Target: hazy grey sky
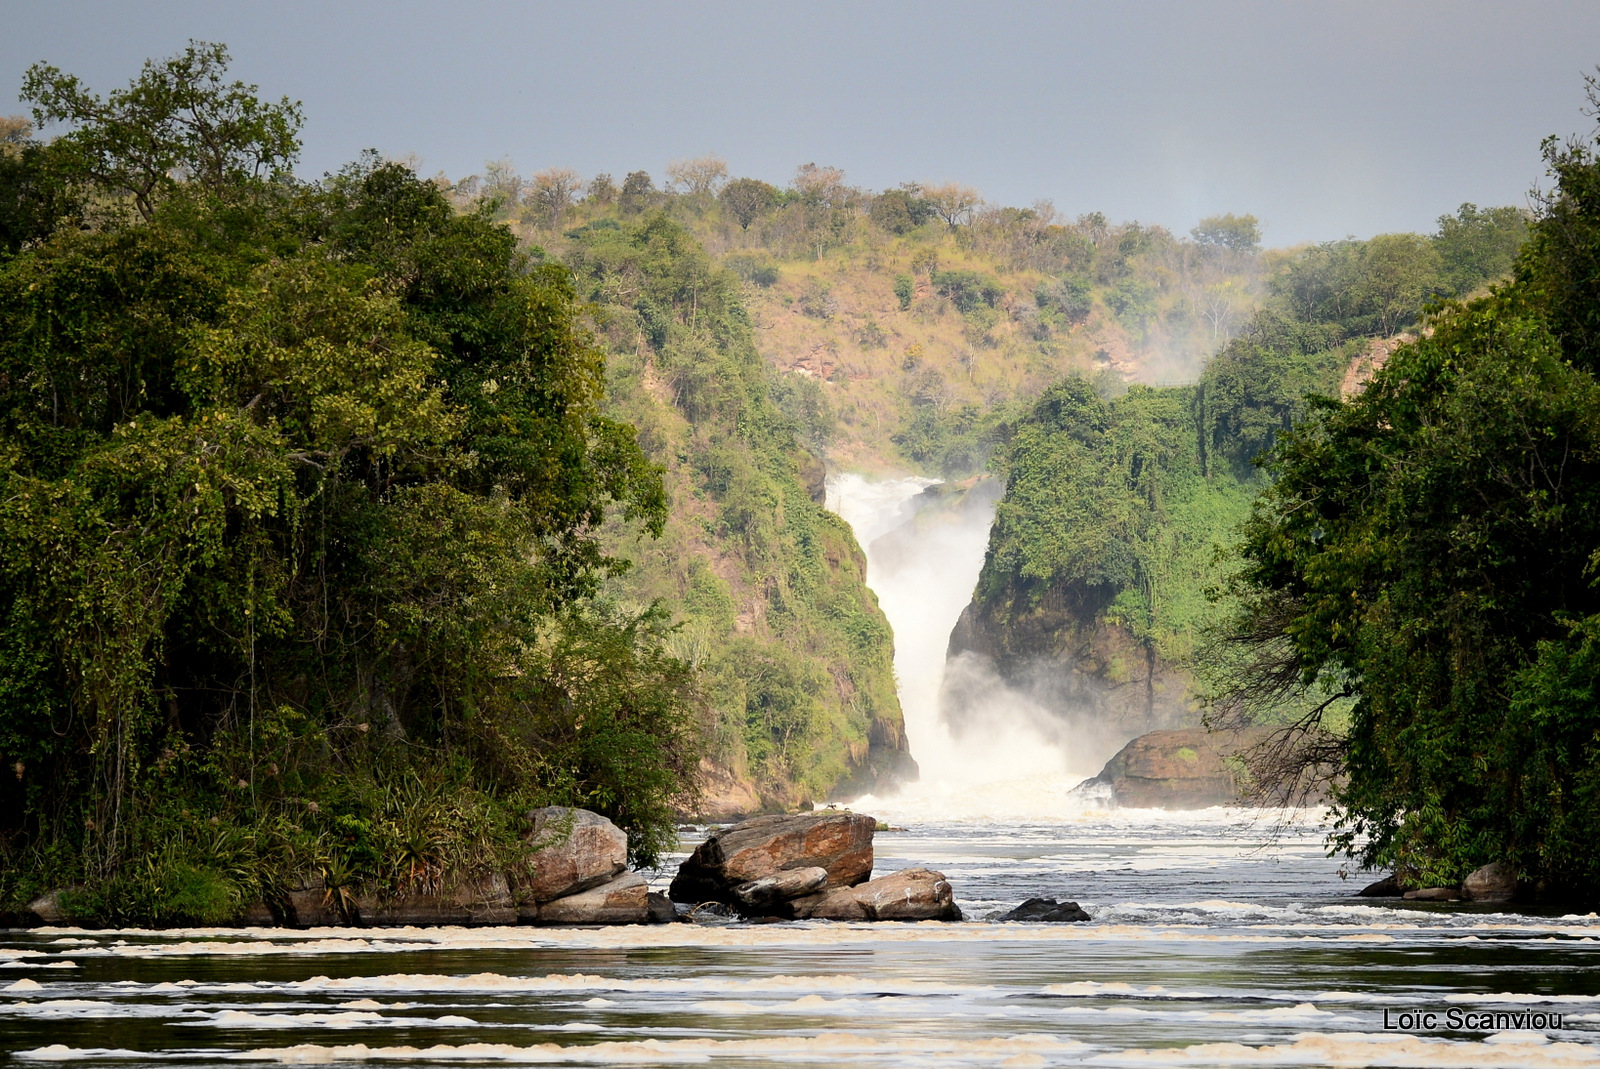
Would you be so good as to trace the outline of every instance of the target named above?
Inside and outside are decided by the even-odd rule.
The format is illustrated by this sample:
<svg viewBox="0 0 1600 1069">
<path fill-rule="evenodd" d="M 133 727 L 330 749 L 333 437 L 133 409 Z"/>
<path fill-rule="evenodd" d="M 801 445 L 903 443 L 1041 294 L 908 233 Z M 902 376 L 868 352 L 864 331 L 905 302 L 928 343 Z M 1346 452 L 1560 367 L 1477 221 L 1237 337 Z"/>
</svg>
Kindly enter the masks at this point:
<svg viewBox="0 0 1600 1069">
<path fill-rule="evenodd" d="M 1257 213 L 1271 245 L 1393 230 L 1424 230 L 1461 202 L 1520 204 L 1542 173 L 1539 140 L 1592 128 L 1582 111 L 1582 74 L 1600 62 L 1600 2 L 1270 3 L 689 3 L 379 2 L 165 3 L 8 0 L 0 5 L 0 92 L 9 100 L 29 63 L 46 59 L 104 91 L 131 80 L 144 57 L 172 55 L 191 37 L 228 43 L 238 76 L 305 102 L 304 174 L 334 169 L 365 147 L 421 157 L 423 169 L 460 177 L 504 156 L 525 172 L 560 164 L 583 172 L 661 171 L 671 158 L 717 152 L 734 171 L 781 184 L 805 161 L 842 167 L 852 183 L 879 188 L 910 180 L 968 182 L 993 202 L 1024 205 L 1046 197 L 1069 215 L 1092 210 L 1186 230 L 1202 215 L 1225 211 Z"/>
</svg>

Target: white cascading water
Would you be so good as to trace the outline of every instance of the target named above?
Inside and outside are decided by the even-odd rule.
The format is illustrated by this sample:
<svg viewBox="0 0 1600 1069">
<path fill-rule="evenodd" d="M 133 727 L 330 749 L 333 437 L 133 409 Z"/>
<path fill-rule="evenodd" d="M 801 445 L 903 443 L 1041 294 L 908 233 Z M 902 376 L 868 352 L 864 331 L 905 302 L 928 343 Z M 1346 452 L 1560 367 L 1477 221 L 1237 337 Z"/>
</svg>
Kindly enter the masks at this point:
<svg viewBox="0 0 1600 1069">
<path fill-rule="evenodd" d="M 1083 753 L 1038 728 L 1051 715 L 994 677 L 964 691 L 985 694 L 981 708 L 962 709 L 965 728 L 958 736 L 941 714 L 940 695 L 947 671 L 946 656 L 951 632 L 971 597 L 983 562 L 994 511 L 994 493 L 971 492 L 957 508 L 942 508 L 937 501 L 920 508 L 919 496 L 938 481 L 913 477 L 875 481 L 849 472 L 828 478 L 828 506 L 850 524 L 868 557 L 867 584 L 874 591 L 893 629 L 898 690 L 910 749 L 920 768 L 920 779 L 892 796 L 857 800 L 885 816 L 971 819 L 1063 816 L 1070 811 L 1081 811 L 1089 800 L 1069 792 L 1084 779 L 1096 775 L 1107 755 L 1099 745 Z"/>
</svg>

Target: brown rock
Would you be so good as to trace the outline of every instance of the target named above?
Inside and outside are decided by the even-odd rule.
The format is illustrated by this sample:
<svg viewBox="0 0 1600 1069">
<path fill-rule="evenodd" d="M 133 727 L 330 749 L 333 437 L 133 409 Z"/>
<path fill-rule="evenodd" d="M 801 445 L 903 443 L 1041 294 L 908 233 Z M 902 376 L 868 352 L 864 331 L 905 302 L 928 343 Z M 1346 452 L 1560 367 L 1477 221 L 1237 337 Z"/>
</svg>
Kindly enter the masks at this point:
<svg viewBox="0 0 1600 1069">
<path fill-rule="evenodd" d="M 515 890 L 517 898 L 524 902 L 542 903 L 581 892 L 611 880 L 626 869 L 627 835 L 608 819 L 590 811 L 565 807 L 548 807 L 529 813 L 533 828 L 527 840 L 534 850 L 529 859 L 533 875 L 518 878 Z"/>
<path fill-rule="evenodd" d="M 665 894 L 657 892 L 649 892 L 647 896 L 647 914 L 649 923 L 653 924 L 678 922 L 684 920 L 677 915 L 676 909 L 671 901 Z"/>
<path fill-rule="evenodd" d="M 816 893 L 823 889 L 828 882 L 827 869 L 813 866 L 786 870 L 770 876 L 737 885 L 732 890 L 733 896 L 742 908 L 750 912 L 759 913 L 789 900 Z"/>
<path fill-rule="evenodd" d="M 699 764 L 698 776 L 700 787 L 697 808 L 692 812 L 684 812 L 682 816 L 713 821 L 739 820 L 749 814 L 759 812 L 763 804 L 761 798 L 749 783 L 730 770 L 703 758 Z"/>
<path fill-rule="evenodd" d="M 635 872 L 626 872 L 616 879 L 597 887 L 540 904 L 538 908 L 538 922 L 542 925 L 588 925 L 641 924 L 649 922 L 648 884 L 644 877 Z"/>
<path fill-rule="evenodd" d="M 234 923 L 246 927 L 272 927 L 277 925 L 277 919 L 265 901 L 261 899 L 256 899 L 245 906 Z"/>
<path fill-rule="evenodd" d="M 286 892 L 284 898 L 285 920 L 289 926 L 305 928 L 314 927 L 334 927 L 347 925 L 347 920 L 341 908 L 344 900 L 339 891 L 327 888 L 322 878 L 318 876 L 304 879 Z"/>
<path fill-rule="evenodd" d="M 1503 862 L 1495 862 L 1478 869 L 1467 876 L 1463 883 L 1462 890 L 1467 900 L 1485 902 L 1508 902 L 1514 898 L 1517 890 L 1517 877 L 1515 869 Z"/>
<path fill-rule="evenodd" d="M 498 872 L 465 880 L 439 893 L 410 893 L 388 898 L 364 896 L 356 900 L 356 913 L 360 924 L 381 926 L 494 925 L 517 923 L 518 912 L 505 876 Z"/>
<path fill-rule="evenodd" d="M 1451 887 L 1433 887 L 1408 891 L 1403 894 L 1404 900 L 1427 901 L 1460 901 L 1461 893 L 1459 889 Z"/>
<path fill-rule="evenodd" d="M 815 867 L 826 869 L 829 887 L 849 887 L 868 879 L 873 864 L 872 837 L 877 822 L 872 817 L 832 809 L 803 814 L 756 817 L 710 836 L 682 864 L 668 891 L 674 901 L 697 903 L 711 901 L 737 904 L 733 887 L 792 869 Z"/>
<path fill-rule="evenodd" d="M 853 887 L 842 888 L 794 900 L 789 905 L 797 919 L 818 919 L 847 921 L 934 920 L 961 920 L 961 912 L 954 902 L 952 889 L 942 873 L 921 868 L 900 871 Z"/>
<path fill-rule="evenodd" d="M 1190 809 L 1238 803 L 1241 799 L 1241 782 L 1234 756 L 1262 742 L 1271 729 L 1250 729 L 1232 732 L 1210 732 L 1202 728 L 1150 732 L 1133 739 L 1107 763 L 1097 780 L 1111 786 L 1118 805 L 1145 808 Z"/>
<path fill-rule="evenodd" d="M 70 922 L 70 916 L 61 903 L 61 891 L 52 891 L 36 898 L 28 903 L 27 910 L 37 917 L 39 924 L 46 926 L 67 926 Z"/>
<path fill-rule="evenodd" d="M 1392 874 L 1368 885 L 1355 894 L 1359 897 L 1401 897 L 1404 891 L 1397 877 Z"/>
</svg>

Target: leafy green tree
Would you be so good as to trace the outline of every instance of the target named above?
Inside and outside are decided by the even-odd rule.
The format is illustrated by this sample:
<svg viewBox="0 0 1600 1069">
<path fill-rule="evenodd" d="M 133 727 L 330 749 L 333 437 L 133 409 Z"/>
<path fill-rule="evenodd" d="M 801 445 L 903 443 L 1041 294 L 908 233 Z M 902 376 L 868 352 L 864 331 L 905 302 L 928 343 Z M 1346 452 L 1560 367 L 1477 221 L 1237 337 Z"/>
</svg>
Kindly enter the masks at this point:
<svg viewBox="0 0 1600 1069">
<path fill-rule="evenodd" d="M 769 184 L 756 179 L 739 178 L 725 184 L 718 197 L 723 206 L 740 226 L 741 230 L 747 230 L 756 219 L 774 207 L 777 202 L 779 191 Z"/>
<path fill-rule="evenodd" d="M 936 271 L 932 280 L 937 292 L 951 302 L 959 312 L 966 314 L 981 305 L 993 307 L 1005 291 L 998 281 L 985 273 L 969 270 Z"/>
<path fill-rule="evenodd" d="M 896 274 L 894 281 L 894 290 L 900 310 L 904 311 L 910 308 L 914 294 L 914 282 L 910 275 L 902 274 Z"/>
<path fill-rule="evenodd" d="M 225 51 L 193 48 L 181 59 L 154 66 L 102 111 L 79 107 L 65 159 L 92 197 L 136 196 L 139 215 L 43 229 L 0 259 L 0 642 L 0 755 L 15 774 L 0 786 L 0 893 L 25 896 L 53 883 L 86 882 L 90 915 L 161 920 L 226 910 L 287 880 L 320 874 L 330 886 L 402 892 L 401 840 L 379 832 L 389 795 L 416 780 L 477 822 L 457 853 L 464 865 L 506 865 L 526 805 L 559 798 L 597 807 L 627 824 L 638 857 L 654 856 L 671 830 L 668 798 L 691 780 L 697 742 L 693 673 L 669 653 L 658 612 L 607 610 L 594 594 L 627 564 L 603 551 L 598 531 L 612 513 L 658 533 L 667 513 L 660 469 L 640 451 L 633 428 L 604 414 L 605 357 L 588 332 L 569 271 L 530 262 L 487 212 L 459 215 L 434 184 L 371 156 L 317 185 L 298 184 L 249 121 L 233 124 L 234 147 L 189 146 L 156 99 L 166 87 L 191 116 L 262 117 L 245 88 L 222 83 Z M 136 185 L 162 138 L 177 158 L 198 160 L 190 175 Z M 144 864 L 199 887 L 187 906 L 131 876 Z M 54 86 L 55 100 L 90 101 L 73 80 L 36 67 L 29 84 Z M 236 866 L 207 843 L 232 835 Z M 25 204 L 43 195 L 24 182 L 8 194 Z M 263 184 L 250 161 L 277 171 Z"/>
<path fill-rule="evenodd" d="M 129 196 L 140 214 L 149 221 L 161 197 L 177 187 L 180 172 L 186 180 L 214 193 L 237 188 L 247 180 L 281 177 L 299 151 L 300 105 L 283 97 L 276 105 L 259 101 L 255 85 L 223 82 L 229 58 L 224 45 L 192 41 L 180 56 L 158 63 L 148 60 L 139 78 L 126 89 L 114 91 L 105 100 L 86 89 L 78 79 L 46 64 L 35 64 L 25 75 L 21 97 L 32 104 L 37 125 L 66 121 L 75 127 L 62 137 L 85 174 L 106 191 Z"/>
<path fill-rule="evenodd" d="M 1475 204 L 1463 203 L 1455 215 L 1443 215 L 1438 219 L 1439 229 L 1432 242 L 1440 256 L 1445 281 L 1456 296 L 1467 296 L 1486 283 L 1509 275 L 1515 256 L 1528 234 L 1528 215 L 1524 210 L 1513 207 L 1479 209 Z"/>
<path fill-rule="evenodd" d="M 1253 215 L 1236 216 L 1229 213 L 1203 218 L 1190 233 L 1197 244 L 1206 247 L 1218 248 L 1236 252 L 1248 253 L 1256 251 L 1259 247 L 1261 235 L 1259 220 Z"/>
<path fill-rule="evenodd" d="M 1592 567 L 1600 536 L 1600 389 L 1588 325 L 1596 321 L 1595 263 L 1600 262 L 1600 169 L 1589 147 L 1546 144 L 1557 186 L 1517 264 L 1514 281 L 1491 296 L 1438 311 L 1431 334 L 1397 350 L 1358 398 L 1327 406 L 1305 427 L 1280 435 L 1271 460 L 1276 479 L 1246 531 L 1243 575 L 1246 610 L 1235 633 L 1259 654 L 1250 687 L 1306 689 L 1319 698 L 1299 727 L 1315 731 L 1326 700 L 1353 697 L 1350 732 L 1336 748 L 1321 751 L 1342 773 L 1339 845 L 1370 866 L 1392 866 L 1419 883 L 1453 883 L 1481 864 L 1505 860 L 1534 886 L 1593 899 L 1600 886 L 1592 845 L 1600 826 L 1593 636 L 1600 609 Z M 1410 242 L 1401 251 L 1408 264 L 1419 260 Z"/>
</svg>

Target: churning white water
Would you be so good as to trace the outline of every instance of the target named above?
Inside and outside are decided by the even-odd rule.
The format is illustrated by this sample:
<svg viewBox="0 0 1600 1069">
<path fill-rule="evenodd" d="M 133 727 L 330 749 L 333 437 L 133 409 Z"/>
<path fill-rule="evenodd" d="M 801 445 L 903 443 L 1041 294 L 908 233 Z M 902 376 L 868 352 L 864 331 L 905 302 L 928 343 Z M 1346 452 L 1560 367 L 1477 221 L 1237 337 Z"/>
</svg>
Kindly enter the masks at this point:
<svg viewBox="0 0 1600 1069">
<path fill-rule="evenodd" d="M 1106 755 L 1101 747 L 1079 748 L 1040 728 L 1051 715 L 993 676 L 961 690 L 981 696 L 962 714 L 969 729 L 956 733 L 940 705 L 950 634 L 970 600 L 982 566 L 1000 486 L 991 480 L 943 495 L 937 480 L 914 477 L 874 480 L 850 472 L 829 477 L 827 505 L 850 524 L 868 559 L 867 581 L 893 628 L 898 689 L 911 753 L 920 766 L 921 778 L 892 797 L 860 799 L 859 804 L 895 818 L 995 818 L 1062 815 L 1083 805 L 1071 788 L 1097 772 Z M 958 670 L 983 671 L 963 663 Z"/>
</svg>

